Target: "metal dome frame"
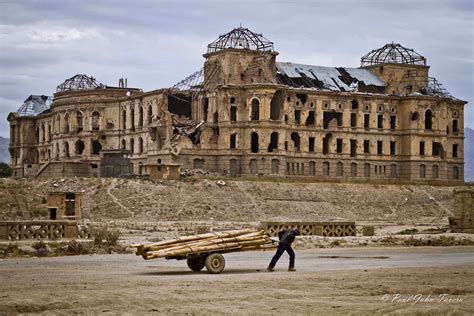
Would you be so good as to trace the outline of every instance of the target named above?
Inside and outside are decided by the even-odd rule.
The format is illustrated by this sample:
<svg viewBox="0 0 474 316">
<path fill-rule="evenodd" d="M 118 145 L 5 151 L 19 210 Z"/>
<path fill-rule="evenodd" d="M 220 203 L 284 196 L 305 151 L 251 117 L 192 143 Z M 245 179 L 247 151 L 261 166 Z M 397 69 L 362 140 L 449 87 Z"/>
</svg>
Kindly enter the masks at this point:
<svg viewBox="0 0 474 316">
<path fill-rule="evenodd" d="M 416 52 L 412 49 L 406 48 L 401 45 L 397 43 L 391 42 L 378 49 L 373 50 L 368 53 L 361 58 L 361 67 L 369 66 L 387 63 L 409 64 L 414 65 L 426 65 L 426 58 Z"/>
<path fill-rule="evenodd" d="M 274 50 L 273 43 L 267 39 L 261 34 L 255 33 L 246 28 L 240 26 L 225 34 L 219 36 L 216 40 L 209 44 L 207 49 L 207 53 L 212 53 L 231 48 L 236 49 L 244 49 L 265 52 L 273 52 Z"/>
<path fill-rule="evenodd" d="M 64 81 L 64 82 L 57 86 L 56 92 L 61 92 L 73 90 L 90 90 L 100 88 L 105 88 L 105 85 L 99 82 L 93 77 L 89 77 L 83 74 L 76 74 L 76 75 Z"/>
</svg>

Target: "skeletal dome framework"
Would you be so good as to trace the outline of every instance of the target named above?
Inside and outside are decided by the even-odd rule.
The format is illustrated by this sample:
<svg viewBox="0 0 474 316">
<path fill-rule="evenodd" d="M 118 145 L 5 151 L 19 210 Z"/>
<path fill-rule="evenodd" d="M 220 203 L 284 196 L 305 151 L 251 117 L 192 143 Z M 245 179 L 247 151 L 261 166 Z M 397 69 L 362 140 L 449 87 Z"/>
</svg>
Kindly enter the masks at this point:
<svg viewBox="0 0 474 316">
<path fill-rule="evenodd" d="M 103 84 L 98 82 L 95 78 L 82 74 L 76 74 L 76 75 L 64 81 L 64 82 L 57 86 L 56 92 L 60 92 L 72 90 L 89 90 L 99 88 L 103 88 L 104 86 Z"/>
<path fill-rule="evenodd" d="M 230 48 L 237 49 L 245 49 L 257 51 L 268 52 L 274 52 L 273 43 L 267 39 L 261 34 L 255 33 L 246 28 L 238 27 L 227 33 L 223 35 L 221 35 L 214 41 L 208 45 L 207 53 L 211 53 L 219 51 Z"/>
<path fill-rule="evenodd" d="M 401 45 L 397 43 L 392 42 L 387 44 L 381 48 L 373 50 L 365 55 L 361 59 L 361 67 L 387 63 L 411 64 L 412 65 L 426 65 L 426 58 L 416 52 L 412 49 L 406 48 Z"/>
</svg>

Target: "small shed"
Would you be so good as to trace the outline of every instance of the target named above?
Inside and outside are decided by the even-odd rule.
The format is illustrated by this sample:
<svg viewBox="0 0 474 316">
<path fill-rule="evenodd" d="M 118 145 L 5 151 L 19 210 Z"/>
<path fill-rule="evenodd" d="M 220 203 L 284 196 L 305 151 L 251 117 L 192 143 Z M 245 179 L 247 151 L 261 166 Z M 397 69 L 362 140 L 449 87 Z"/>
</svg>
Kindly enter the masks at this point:
<svg viewBox="0 0 474 316">
<path fill-rule="evenodd" d="M 148 164 L 146 165 L 149 172 L 149 174 L 152 179 L 159 180 L 178 180 L 180 176 L 180 170 L 181 164 L 169 163 L 167 164 Z"/>
<path fill-rule="evenodd" d="M 77 220 L 81 219 L 81 212 L 83 192 L 48 192 L 48 206 L 49 216 L 51 220 L 62 220 L 66 219 L 73 220 Z"/>
</svg>

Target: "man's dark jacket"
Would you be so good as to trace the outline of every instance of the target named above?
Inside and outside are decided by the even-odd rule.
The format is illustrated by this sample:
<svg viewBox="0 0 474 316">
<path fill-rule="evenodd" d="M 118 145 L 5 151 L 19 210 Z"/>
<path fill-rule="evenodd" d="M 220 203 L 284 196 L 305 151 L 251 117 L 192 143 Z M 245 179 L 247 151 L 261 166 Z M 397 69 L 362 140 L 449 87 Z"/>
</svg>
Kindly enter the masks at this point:
<svg viewBox="0 0 474 316">
<path fill-rule="evenodd" d="M 297 235 L 299 235 L 299 231 L 298 231 L 294 229 L 287 229 L 289 230 L 280 231 L 278 234 L 279 240 L 280 238 L 280 244 L 291 245 Z"/>
</svg>

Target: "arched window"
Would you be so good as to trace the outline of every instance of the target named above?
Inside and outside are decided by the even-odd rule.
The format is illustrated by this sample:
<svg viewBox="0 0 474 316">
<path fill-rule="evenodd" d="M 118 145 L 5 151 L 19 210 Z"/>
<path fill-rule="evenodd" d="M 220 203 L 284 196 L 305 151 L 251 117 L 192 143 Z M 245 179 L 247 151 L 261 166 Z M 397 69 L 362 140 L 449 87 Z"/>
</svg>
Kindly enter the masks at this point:
<svg viewBox="0 0 474 316">
<path fill-rule="evenodd" d="M 251 105 L 251 120 L 256 121 L 260 120 L 259 119 L 259 111 L 260 103 L 258 99 L 253 99 Z"/>
<path fill-rule="evenodd" d="M 130 119 L 131 121 L 131 129 L 134 130 L 135 128 L 135 112 L 133 106 L 131 109 Z"/>
<path fill-rule="evenodd" d="M 95 130 L 100 130 L 100 116 L 99 112 L 95 111 L 92 114 L 92 120 L 91 124 L 92 130 L 97 131 Z"/>
<path fill-rule="evenodd" d="M 52 130 L 50 122 L 48 125 L 48 141 L 51 141 L 52 137 Z"/>
<path fill-rule="evenodd" d="M 459 179 L 459 170 L 457 166 L 454 166 L 453 169 L 453 179 L 457 179 L 455 180 Z"/>
<path fill-rule="evenodd" d="M 60 144 L 56 143 L 55 148 L 55 158 L 58 159 L 59 159 L 60 153 L 59 145 Z"/>
<path fill-rule="evenodd" d="M 92 154 L 95 155 L 99 155 L 101 150 L 102 150 L 102 147 L 99 141 L 93 141 L 92 146 Z"/>
<path fill-rule="evenodd" d="M 121 146 L 122 150 L 125 150 L 126 148 L 126 141 L 124 140 L 121 141 Z"/>
<path fill-rule="evenodd" d="M 127 114 L 125 109 L 123 109 L 122 112 L 122 128 L 125 129 L 126 129 L 126 124 Z"/>
<path fill-rule="evenodd" d="M 80 140 L 78 140 L 75 144 L 75 151 L 76 155 L 82 155 L 83 152 L 85 147 L 84 143 Z"/>
<path fill-rule="evenodd" d="M 134 141 L 133 137 L 130 141 L 130 150 L 133 155 L 134 152 Z"/>
<path fill-rule="evenodd" d="M 64 117 L 65 124 L 64 125 L 64 131 L 65 133 L 69 133 L 70 129 L 69 114 L 66 114 Z"/>
<path fill-rule="evenodd" d="M 268 147 L 268 152 L 273 152 L 274 149 L 278 149 L 279 134 L 276 132 L 272 132 L 270 136 L 270 143 Z"/>
<path fill-rule="evenodd" d="M 38 127 L 37 126 L 35 134 L 37 142 L 39 143 L 40 141 L 40 128 Z"/>
<path fill-rule="evenodd" d="M 429 108 L 425 113 L 425 130 L 431 130 L 432 128 L 432 112 Z"/>
<path fill-rule="evenodd" d="M 83 130 L 83 116 L 82 112 L 78 111 L 76 113 L 76 117 L 77 131 L 80 132 Z"/>
<path fill-rule="evenodd" d="M 143 127 L 144 115 L 143 107 L 141 105 L 139 108 L 139 114 L 138 127 Z"/>
<path fill-rule="evenodd" d="M 251 152 L 254 153 L 258 153 L 259 149 L 259 137 L 258 133 L 254 132 L 252 132 L 251 135 Z"/>
<path fill-rule="evenodd" d="M 426 165 L 422 164 L 421 163 L 419 170 L 419 177 L 421 178 L 425 178 L 426 176 Z"/>
<path fill-rule="evenodd" d="M 358 109 L 358 101 L 354 99 L 351 101 L 351 109 L 354 110 Z"/>
<path fill-rule="evenodd" d="M 344 172 L 343 171 L 343 164 L 342 162 L 338 162 L 337 164 L 336 173 L 337 176 L 343 176 Z"/>
<path fill-rule="evenodd" d="M 70 143 L 66 142 L 64 144 L 64 157 L 70 157 L 69 148 L 69 144 Z"/>
<path fill-rule="evenodd" d="M 46 133 L 45 126 L 43 123 L 41 129 L 42 137 L 42 141 L 45 142 L 46 138 Z"/>
<path fill-rule="evenodd" d="M 351 176 L 353 177 L 357 177 L 357 163 L 351 163 Z"/>
<path fill-rule="evenodd" d="M 148 124 L 151 124 L 152 123 L 153 113 L 152 107 L 150 104 L 148 107 L 148 114 L 147 112 L 148 120 Z"/>
<path fill-rule="evenodd" d="M 139 137 L 138 142 L 138 153 L 143 153 L 143 141 L 142 137 Z"/>
<path fill-rule="evenodd" d="M 323 176 L 329 176 L 330 174 L 330 167 L 329 162 L 323 162 Z"/>
<path fill-rule="evenodd" d="M 438 178 L 439 176 L 439 169 L 438 165 L 433 165 L 432 168 L 432 178 Z"/>
</svg>

